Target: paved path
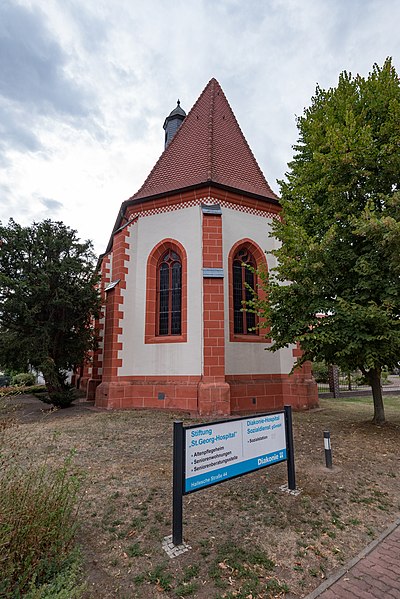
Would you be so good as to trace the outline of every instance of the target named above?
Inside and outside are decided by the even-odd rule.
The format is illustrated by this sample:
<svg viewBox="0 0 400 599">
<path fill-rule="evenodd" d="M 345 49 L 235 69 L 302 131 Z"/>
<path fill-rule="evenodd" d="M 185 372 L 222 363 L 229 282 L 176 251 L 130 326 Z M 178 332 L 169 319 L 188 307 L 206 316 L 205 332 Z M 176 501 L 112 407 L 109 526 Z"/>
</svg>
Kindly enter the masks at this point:
<svg viewBox="0 0 400 599">
<path fill-rule="evenodd" d="M 378 539 L 374 541 L 354 559 L 338 572 L 332 576 L 306 597 L 308 599 L 400 599 L 400 518 L 386 530 Z"/>
</svg>

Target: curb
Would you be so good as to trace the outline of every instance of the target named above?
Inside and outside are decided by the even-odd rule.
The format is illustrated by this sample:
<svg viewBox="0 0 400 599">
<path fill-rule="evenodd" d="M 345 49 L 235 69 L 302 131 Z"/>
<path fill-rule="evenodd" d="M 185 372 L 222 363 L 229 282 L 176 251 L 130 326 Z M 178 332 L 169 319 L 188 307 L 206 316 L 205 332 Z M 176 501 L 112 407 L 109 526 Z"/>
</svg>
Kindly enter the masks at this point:
<svg viewBox="0 0 400 599">
<path fill-rule="evenodd" d="M 388 536 L 400 526 L 400 517 L 395 522 L 390 525 L 378 538 L 373 541 L 354 558 L 327 579 L 313 591 L 303 599 L 315 599 L 332 586 L 336 582 L 349 572 L 349 570 L 370 553 Z"/>
</svg>

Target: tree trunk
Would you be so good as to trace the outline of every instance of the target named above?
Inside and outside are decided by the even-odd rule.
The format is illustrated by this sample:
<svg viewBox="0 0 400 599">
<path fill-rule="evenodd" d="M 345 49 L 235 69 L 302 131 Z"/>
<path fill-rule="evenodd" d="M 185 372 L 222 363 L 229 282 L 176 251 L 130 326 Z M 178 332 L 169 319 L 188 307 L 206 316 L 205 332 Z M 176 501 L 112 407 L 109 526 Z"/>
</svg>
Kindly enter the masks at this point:
<svg viewBox="0 0 400 599">
<path fill-rule="evenodd" d="M 381 381 L 381 368 L 373 368 L 368 372 L 368 376 L 370 384 L 372 389 L 374 408 L 374 412 L 373 423 L 379 425 L 384 424 L 385 422 L 384 404 L 383 403 Z"/>
<path fill-rule="evenodd" d="M 54 360 L 50 357 L 47 357 L 42 363 L 40 367 L 44 378 L 46 387 L 50 396 L 53 393 L 62 392 L 62 387 L 57 371 Z"/>
</svg>

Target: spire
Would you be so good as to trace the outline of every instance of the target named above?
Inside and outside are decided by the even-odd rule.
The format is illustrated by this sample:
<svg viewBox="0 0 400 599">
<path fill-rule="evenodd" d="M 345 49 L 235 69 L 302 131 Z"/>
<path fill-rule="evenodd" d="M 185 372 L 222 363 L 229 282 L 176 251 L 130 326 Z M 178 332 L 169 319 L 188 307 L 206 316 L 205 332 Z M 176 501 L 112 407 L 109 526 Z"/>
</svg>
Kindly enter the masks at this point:
<svg viewBox="0 0 400 599">
<path fill-rule="evenodd" d="M 163 127 L 165 131 L 165 148 L 168 146 L 186 116 L 185 112 L 180 106 L 180 101 L 178 98 L 177 102 L 177 106 L 169 115 L 165 120 Z"/>
<path fill-rule="evenodd" d="M 166 148 L 140 189 L 130 200 L 142 199 L 157 195 L 207 183 L 215 183 L 241 192 L 255 194 L 269 200 L 278 200 L 277 195 L 270 188 L 242 132 L 233 112 L 217 80 L 212 78 L 186 117 L 178 99 L 177 106 L 166 119 L 164 125 L 166 132 Z M 175 129 L 173 137 L 169 136 L 170 123 L 178 122 L 181 127 Z"/>
</svg>

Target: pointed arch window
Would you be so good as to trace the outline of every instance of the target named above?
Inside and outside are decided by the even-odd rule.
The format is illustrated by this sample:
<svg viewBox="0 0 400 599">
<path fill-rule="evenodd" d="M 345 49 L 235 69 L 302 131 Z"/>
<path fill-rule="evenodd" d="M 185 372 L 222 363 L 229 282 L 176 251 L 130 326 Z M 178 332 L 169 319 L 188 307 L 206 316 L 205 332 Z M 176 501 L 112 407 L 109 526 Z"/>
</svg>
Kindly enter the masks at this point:
<svg viewBox="0 0 400 599">
<path fill-rule="evenodd" d="M 229 300 L 229 338 L 231 342 L 263 343 L 270 342 L 268 331 L 259 320 L 258 314 L 243 311 L 243 301 L 249 301 L 252 297 L 251 289 L 255 290 L 260 300 L 266 300 L 266 295 L 262 285 L 261 272 L 268 270 L 265 254 L 255 241 L 245 237 L 234 244 L 228 254 Z"/>
<path fill-rule="evenodd" d="M 252 292 L 255 288 L 256 280 L 256 276 L 252 269 L 256 269 L 256 262 L 248 248 L 240 248 L 234 256 L 232 268 L 233 294 L 233 308 L 234 334 L 257 335 L 257 330 L 255 330 L 256 322 L 256 314 L 243 310 L 243 303 L 252 300 Z"/>
<path fill-rule="evenodd" d="M 178 343 L 187 342 L 187 254 L 183 245 L 175 239 L 167 238 L 158 243 L 151 251 L 147 260 L 146 285 L 145 343 Z"/>
<path fill-rule="evenodd" d="M 181 335 L 182 329 L 182 264 L 179 255 L 170 248 L 162 257 L 159 263 L 157 271 L 157 310 L 158 318 L 157 335 L 161 336 L 168 335 Z"/>
</svg>

